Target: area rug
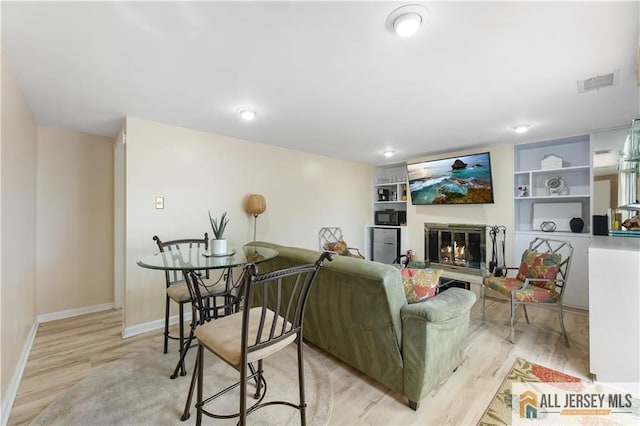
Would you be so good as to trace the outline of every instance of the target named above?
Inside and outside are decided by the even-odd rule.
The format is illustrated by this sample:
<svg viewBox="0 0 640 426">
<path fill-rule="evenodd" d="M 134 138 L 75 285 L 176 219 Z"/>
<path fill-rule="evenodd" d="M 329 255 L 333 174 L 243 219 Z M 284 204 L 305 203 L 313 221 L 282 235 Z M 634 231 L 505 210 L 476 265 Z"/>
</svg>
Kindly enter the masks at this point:
<svg viewBox="0 0 640 426">
<path fill-rule="evenodd" d="M 192 349 L 188 355 L 187 366 L 189 374 L 173 380 L 169 378 L 177 360 L 176 354 L 141 353 L 114 361 L 98 368 L 56 400 L 35 419 L 32 424 L 39 425 L 195 425 L 196 411 L 192 404 L 190 418 L 184 422 L 180 421 L 187 395 L 196 351 Z M 317 356 L 310 350 L 305 350 L 305 395 L 307 403 L 307 423 L 314 425 L 327 425 L 333 402 L 333 393 L 328 371 Z M 267 395 L 263 401 L 276 400 L 298 401 L 297 354 L 295 344 L 264 360 L 264 369 L 267 382 Z M 205 350 L 205 395 L 210 395 L 238 381 L 238 372 Z M 281 425 L 300 424 L 299 410 L 280 405 L 264 407 L 248 416 L 249 424 Z M 211 411 L 226 414 L 237 412 L 239 394 L 238 390 L 222 397 L 207 406 Z M 204 417 L 203 423 L 236 424 L 237 420 L 222 421 Z M 248 404 L 255 400 L 250 396 Z"/>
<path fill-rule="evenodd" d="M 558 371 L 529 362 L 521 358 L 517 358 L 493 399 L 485 411 L 478 424 L 484 426 L 511 425 L 512 413 L 512 408 L 511 404 L 512 398 L 511 390 L 513 382 L 540 382 L 549 383 L 553 382 L 560 383 L 572 382 L 577 384 L 581 383 L 581 379 L 563 373 Z"/>
</svg>

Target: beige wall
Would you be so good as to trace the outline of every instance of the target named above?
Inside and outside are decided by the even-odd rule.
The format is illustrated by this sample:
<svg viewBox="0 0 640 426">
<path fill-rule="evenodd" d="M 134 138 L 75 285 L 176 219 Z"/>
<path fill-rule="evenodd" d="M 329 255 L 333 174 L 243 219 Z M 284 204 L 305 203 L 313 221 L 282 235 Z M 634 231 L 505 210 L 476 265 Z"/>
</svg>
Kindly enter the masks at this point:
<svg viewBox="0 0 640 426">
<path fill-rule="evenodd" d="M 36 307 L 38 315 L 58 312 L 113 302 L 113 139 L 66 130 L 44 127 L 38 127 L 37 240 L 37 252 Z"/>
<path fill-rule="evenodd" d="M 430 222 L 496 225 L 503 225 L 507 227 L 506 256 L 507 266 L 512 264 L 512 250 L 508 248 L 513 247 L 513 203 L 512 199 L 513 189 L 513 145 L 501 145 L 488 147 L 479 147 L 468 150 L 411 159 L 408 163 L 453 156 L 470 154 L 489 151 L 491 156 L 492 170 L 492 178 L 494 190 L 494 204 L 454 205 L 425 205 L 413 206 L 409 200 L 407 216 L 410 248 L 414 250 L 418 259 L 424 259 L 424 223 Z M 487 239 L 487 254 L 490 259 L 490 243 Z"/>
<path fill-rule="evenodd" d="M 371 219 L 371 198 L 372 166 L 176 127 L 129 117 L 126 126 L 126 261 L 125 323 L 128 327 L 163 318 L 164 278 L 160 272 L 143 269 L 135 264 L 139 258 L 156 250 L 151 236 L 157 234 L 163 239 L 200 236 L 211 231 L 207 214 L 209 208 L 215 216 L 227 211 L 231 219 L 228 232 L 229 244 L 238 247 L 252 239 L 253 218 L 244 212 L 243 202 L 250 193 L 262 193 L 267 200 L 267 211 L 258 218 L 256 239 L 317 249 L 317 233 L 321 226 L 341 226 L 349 241 L 362 247 L 365 226 Z M 154 204 L 154 196 L 165 196 L 165 209 L 156 211 Z"/>
<path fill-rule="evenodd" d="M 2 49 L 1 132 L 0 153 L 1 161 L 1 255 L 0 259 L 1 329 L 1 382 L 2 412 L 3 420 L 8 410 L 8 390 L 12 383 L 12 378 L 30 331 L 36 319 L 35 298 L 36 264 L 36 166 L 37 134 L 35 120 L 23 95 L 4 51 Z"/>
</svg>

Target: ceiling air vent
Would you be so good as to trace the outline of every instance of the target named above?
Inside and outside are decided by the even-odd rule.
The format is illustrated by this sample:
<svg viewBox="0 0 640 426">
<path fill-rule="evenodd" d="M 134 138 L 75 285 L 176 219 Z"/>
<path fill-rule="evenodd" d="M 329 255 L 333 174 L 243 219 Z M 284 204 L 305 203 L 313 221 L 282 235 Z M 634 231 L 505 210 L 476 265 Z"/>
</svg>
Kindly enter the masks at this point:
<svg viewBox="0 0 640 426">
<path fill-rule="evenodd" d="M 616 70 L 613 72 L 605 75 L 593 77 L 585 80 L 581 80 L 577 81 L 579 94 L 584 92 L 598 89 L 610 86 L 617 85 L 618 83 L 619 70 Z"/>
</svg>

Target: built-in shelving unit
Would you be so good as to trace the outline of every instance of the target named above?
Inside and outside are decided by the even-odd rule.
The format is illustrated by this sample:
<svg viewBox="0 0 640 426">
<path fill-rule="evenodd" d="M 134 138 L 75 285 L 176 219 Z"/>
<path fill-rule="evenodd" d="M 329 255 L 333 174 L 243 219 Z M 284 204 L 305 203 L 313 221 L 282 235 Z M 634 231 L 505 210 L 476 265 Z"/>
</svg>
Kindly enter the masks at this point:
<svg viewBox="0 0 640 426">
<path fill-rule="evenodd" d="M 408 183 L 407 178 L 406 163 L 383 166 L 375 167 L 373 189 L 374 211 L 391 209 L 392 210 L 399 210 L 406 211 L 408 192 Z"/>
<path fill-rule="evenodd" d="M 408 236 L 406 224 L 395 226 L 375 224 L 375 212 L 387 210 L 400 211 L 406 214 L 409 196 L 406 164 L 405 162 L 392 164 L 382 165 L 375 167 L 373 177 L 374 181 L 372 186 L 373 194 L 373 204 L 371 225 L 365 225 L 365 257 L 372 260 L 373 250 L 373 228 L 381 228 L 400 229 L 399 234 L 400 238 L 399 245 L 400 252 L 406 251 L 408 246 Z"/>
<path fill-rule="evenodd" d="M 540 221 L 553 221 L 553 215 L 558 216 L 559 232 L 571 232 L 567 227 L 568 220 L 574 217 L 580 217 L 584 222 L 582 233 L 589 234 L 591 226 L 591 176 L 589 136 L 585 135 L 553 141 L 516 145 L 514 149 L 514 223 L 516 231 L 540 231 L 539 225 Z M 561 158 L 563 167 L 543 168 L 542 161 L 551 155 Z M 564 187 L 559 190 L 549 189 L 544 183 L 553 178 L 560 178 L 564 183 Z M 541 214 L 551 214 L 551 217 L 536 217 L 536 213 Z"/>
<path fill-rule="evenodd" d="M 574 251 L 569 274 L 569 280 L 564 297 L 564 304 L 573 308 L 588 309 L 588 260 L 587 253 L 590 241 L 591 219 L 591 184 L 592 180 L 590 140 L 589 134 L 556 140 L 516 145 L 514 149 L 514 176 L 513 180 L 514 222 L 514 259 L 519 259 L 531 240 L 537 237 L 566 240 L 572 244 Z M 573 217 L 579 217 L 585 222 L 581 233 L 570 232 L 569 223 Z M 549 178 L 561 178 L 564 184 L 562 189 L 549 189 L 545 183 Z M 542 222 L 554 222 L 558 230 L 551 232 L 542 232 Z M 550 167 L 547 161 L 550 155 L 557 156 L 555 167 Z"/>
</svg>

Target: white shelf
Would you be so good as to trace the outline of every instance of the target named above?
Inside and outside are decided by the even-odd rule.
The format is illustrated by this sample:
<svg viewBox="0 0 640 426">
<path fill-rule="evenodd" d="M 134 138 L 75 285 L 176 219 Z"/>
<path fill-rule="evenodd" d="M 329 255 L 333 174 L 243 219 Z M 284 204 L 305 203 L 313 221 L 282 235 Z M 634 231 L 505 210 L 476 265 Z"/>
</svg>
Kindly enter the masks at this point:
<svg viewBox="0 0 640 426">
<path fill-rule="evenodd" d="M 536 196 L 516 197 L 516 200 L 538 200 L 551 201 L 556 200 L 561 202 L 564 200 L 591 198 L 589 195 L 558 195 L 560 196 L 552 195 L 548 196 Z"/>
<path fill-rule="evenodd" d="M 550 232 L 544 232 L 537 230 L 530 230 L 526 231 L 514 231 L 514 235 L 525 235 L 530 236 L 529 241 L 538 236 L 542 234 L 546 236 L 551 239 L 566 238 L 581 238 L 590 239 L 591 235 L 587 233 L 578 233 L 558 231 Z"/>
<path fill-rule="evenodd" d="M 404 181 L 405 182 L 382 183 L 378 183 L 374 184 L 374 187 L 396 187 L 399 185 L 407 184 L 409 182 Z"/>
<path fill-rule="evenodd" d="M 514 175 L 527 174 L 531 173 L 532 174 L 555 174 L 567 171 L 583 170 L 590 171 L 590 165 L 586 165 L 584 166 L 572 166 L 559 168 L 549 169 L 540 169 L 521 171 L 514 171 Z"/>
<path fill-rule="evenodd" d="M 400 201 L 374 201 L 374 204 L 406 204 L 406 201 L 402 200 L 398 200 Z"/>
</svg>

